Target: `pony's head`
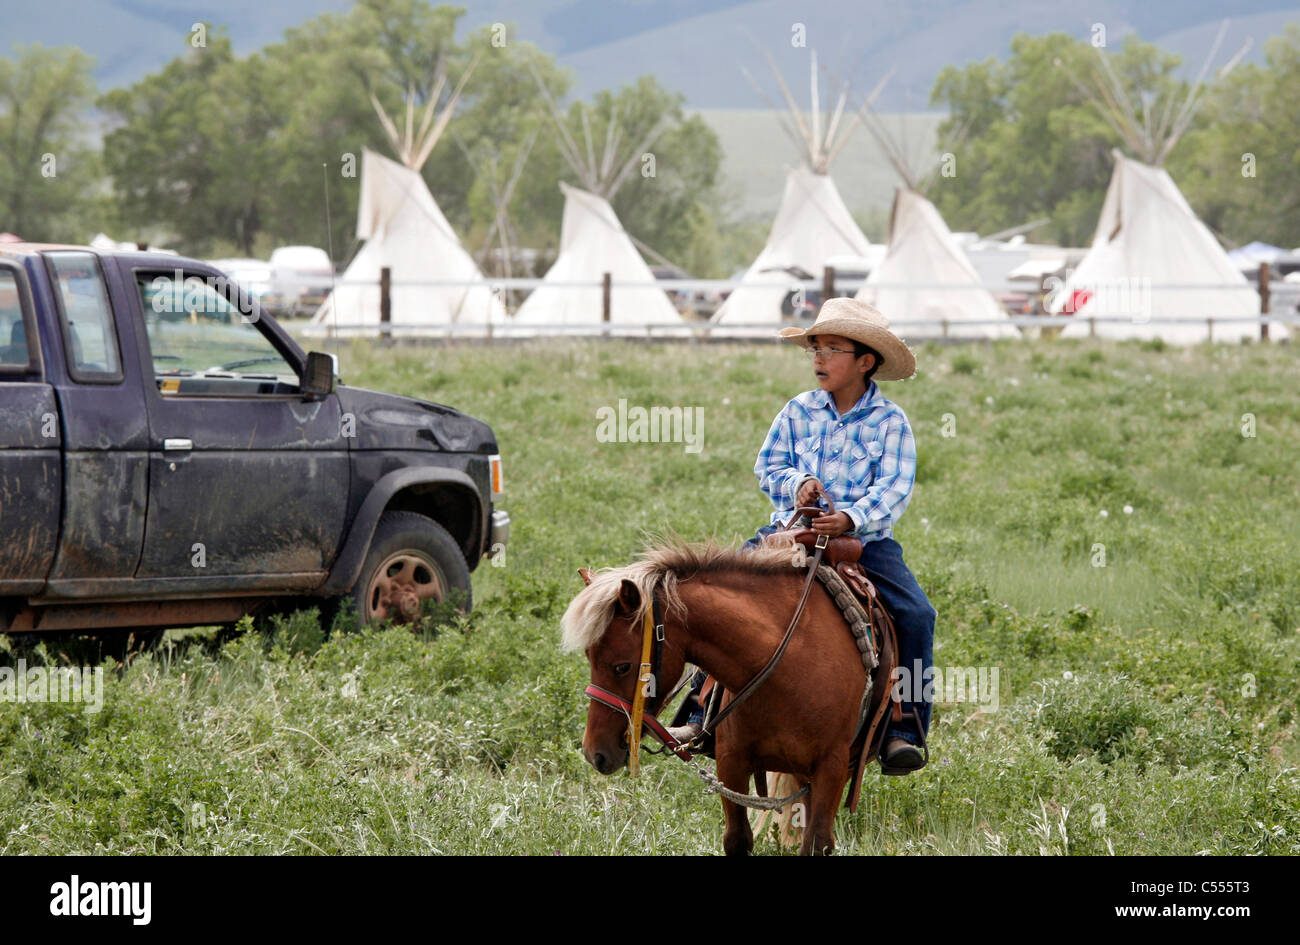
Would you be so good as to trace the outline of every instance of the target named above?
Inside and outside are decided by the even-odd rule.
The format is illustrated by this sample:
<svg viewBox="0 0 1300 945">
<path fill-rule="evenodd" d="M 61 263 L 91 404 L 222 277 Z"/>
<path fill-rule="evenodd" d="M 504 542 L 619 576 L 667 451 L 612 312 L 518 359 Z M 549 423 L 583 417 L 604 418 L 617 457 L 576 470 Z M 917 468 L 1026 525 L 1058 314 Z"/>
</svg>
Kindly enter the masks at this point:
<svg viewBox="0 0 1300 945">
<path fill-rule="evenodd" d="M 670 621 L 681 616 L 682 606 L 675 589 L 675 574 L 652 571 L 641 564 L 595 573 L 585 568 L 578 570 L 587 586 L 571 603 L 562 620 L 564 650 L 583 650 L 590 662 L 591 682 L 630 703 L 634 700 L 642 649 L 644 619 L 657 588 L 666 626 L 660 677 L 645 702 L 646 715 L 655 715 L 684 669 L 685 657 L 676 634 L 669 629 Z M 613 708 L 593 701 L 590 705 L 583 742 L 584 757 L 602 774 L 612 774 L 628 762 L 629 750 L 628 716 Z"/>
<path fill-rule="evenodd" d="M 593 572 L 585 568 L 578 570 L 586 586 L 569 605 L 562 619 L 564 651 L 584 651 L 590 664 L 592 683 L 631 703 L 634 699 L 642 648 L 643 621 L 657 591 L 666 628 L 660 676 L 645 704 L 646 715 L 656 715 L 686 666 L 685 609 L 678 591 L 678 580 L 699 572 L 738 568 L 760 572 L 789 570 L 790 549 L 767 548 L 746 553 L 710 542 L 699 544 L 671 543 L 648 549 L 634 565 Z M 602 774 L 613 774 L 628 761 L 628 719 L 624 713 L 593 700 L 589 706 L 583 748 L 586 759 Z"/>
</svg>

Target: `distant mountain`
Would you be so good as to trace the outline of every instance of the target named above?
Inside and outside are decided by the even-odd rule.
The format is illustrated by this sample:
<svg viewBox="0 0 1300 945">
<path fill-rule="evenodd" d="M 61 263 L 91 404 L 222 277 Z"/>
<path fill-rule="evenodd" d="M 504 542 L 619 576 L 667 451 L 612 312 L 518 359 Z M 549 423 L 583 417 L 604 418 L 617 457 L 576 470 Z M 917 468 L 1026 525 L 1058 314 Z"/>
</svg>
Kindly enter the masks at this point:
<svg viewBox="0 0 1300 945">
<path fill-rule="evenodd" d="M 726 203 L 735 219 L 767 219 L 776 211 L 787 170 L 800 159 L 762 98 L 740 72 L 744 65 L 775 102 L 779 93 L 762 54 L 771 55 L 801 106 L 808 105 L 810 50 L 818 51 L 825 107 L 829 107 L 835 78 L 848 78 L 861 96 L 892 68 L 897 70 L 877 105 L 879 111 L 913 113 L 890 119 L 919 155 L 931 153 L 940 115 L 925 114 L 936 75 L 946 66 L 1007 55 L 1014 34 L 1061 31 L 1087 38 L 1095 22 L 1104 24 L 1110 45 L 1132 32 L 1182 55 L 1187 70 L 1199 69 L 1224 15 L 1235 17 L 1217 61 L 1222 62 L 1252 36 L 1251 60 L 1260 58 L 1265 40 L 1291 22 L 1300 22 L 1300 7 L 1278 0 L 1127 0 L 929 0 L 901 3 L 896 0 L 464 0 L 466 30 L 497 22 L 512 23 L 511 38 L 533 42 L 577 73 L 576 95 L 619 86 L 649 72 L 686 96 L 687 105 L 717 131 L 724 151 L 722 174 Z M 241 55 L 279 40 L 285 30 L 327 11 L 346 12 L 349 0 L 0 0 L 0 55 L 12 44 L 76 45 L 95 57 L 101 90 L 134 82 L 185 50 L 191 25 L 201 20 L 224 25 Z M 831 170 L 848 207 L 868 229 L 880 229 L 897 179 L 865 129 L 859 129 Z M 796 29 L 802 32 L 807 46 L 791 45 Z"/>
<path fill-rule="evenodd" d="M 1085 38 L 1094 23 L 1104 23 L 1111 44 L 1133 32 L 1182 54 L 1198 67 L 1223 16 L 1234 17 L 1233 30 L 1222 54 L 1225 59 L 1247 34 L 1256 40 L 1250 58 L 1259 58 L 1264 40 L 1288 22 L 1300 22 L 1300 7 L 1282 0 L 1091 0 L 1086 6 L 1075 0 L 806 0 L 464 0 L 466 29 L 502 21 L 515 25 L 514 37 L 536 43 L 578 74 L 578 95 L 620 85 L 649 72 L 686 96 L 689 107 L 704 109 L 757 108 L 764 104 L 740 73 L 742 64 L 771 85 L 759 48 L 769 50 L 797 95 L 807 96 L 809 49 L 816 49 L 827 76 L 843 76 L 865 91 L 893 66 L 898 68 L 879 105 L 886 110 L 925 109 L 935 77 L 944 66 L 1006 55 L 1014 33 L 1063 31 Z M 0 0 L 0 55 L 12 44 L 76 45 L 97 58 L 96 75 L 102 89 L 127 84 L 160 67 L 184 49 L 191 25 L 201 19 L 224 25 L 241 54 L 279 40 L 285 29 L 327 11 L 346 12 L 350 0 L 38 0 Z M 807 48 L 791 46 L 794 25 L 803 24 Z"/>
<path fill-rule="evenodd" d="M 1185 65 L 1198 69 L 1224 16 L 1238 16 L 1220 53 L 1221 63 L 1251 34 L 1256 42 L 1248 59 L 1259 59 L 1264 40 L 1288 22 L 1300 22 L 1300 6 L 1274 0 L 1216 3 L 1205 0 L 1149 0 L 1143 3 L 1095 0 L 1082 7 L 1076 0 L 934 0 L 923 3 L 899 3 L 895 0 L 752 0 L 746 3 L 710 11 L 562 57 L 564 64 L 578 71 L 578 95 L 625 82 L 651 70 L 666 84 L 684 93 L 692 106 L 703 108 L 752 108 L 762 102 L 740 71 L 742 65 L 768 86 L 773 86 L 760 49 L 768 51 L 797 95 L 807 98 L 809 50 L 814 48 L 828 77 L 846 78 L 865 93 L 892 67 L 896 73 L 878 103 L 885 110 L 908 110 L 927 107 L 934 80 L 944 67 L 1006 55 L 1016 32 L 1039 34 L 1060 31 L 1087 39 L 1095 23 L 1105 24 L 1107 44 L 1116 45 L 1132 32 L 1183 55 Z M 792 45 L 795 24 L 802 24 L 807 48 Z"/>
<path fill-rule="evenodd" d="M 0 0 L 0 54 L 9 55 L 11 45 L 38 43 L 47 46 L 73 45 L 96 58 L 95 76 L 102 90 L 129 84 L 160 68 L 187 49 L 192 24 L 202 21 L 225 26 L 238 53 L 245 54 L 279 40 L 286 29 L 327 11 L 342 12 L 353 6 L 350 0 L 223 0 L 202 3 L 195 0 Z"/>
</svg>

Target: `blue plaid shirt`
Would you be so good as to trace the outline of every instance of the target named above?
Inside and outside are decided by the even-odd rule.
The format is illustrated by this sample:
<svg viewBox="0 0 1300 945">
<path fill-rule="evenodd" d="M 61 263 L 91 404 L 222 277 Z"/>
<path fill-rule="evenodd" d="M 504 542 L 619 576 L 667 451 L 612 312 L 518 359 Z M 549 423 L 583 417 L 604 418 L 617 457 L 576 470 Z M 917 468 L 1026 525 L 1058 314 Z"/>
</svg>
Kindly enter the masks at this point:
<svg viewBox="0 0 1300 945">
<path fill-rule="evenodd" d="M 774 421 L 754 466 L 761 488 L 773 501 L 772 524 L 785 524 L 796 506 L 796 491 L 803 482 L 814 477 L 820 480 L 839 511 L 845 512 L 855 524 L 851 534 L 866 542 L 891 537 L 893 525 L 906 508 L 915 482 L 916 452 L 912 431 L 902 409 L 882 396 L 874 380 L 854 407 L 841 417 L 831 395 L 822 389 L 811 390 L 791 399 Z"/>
</svg>

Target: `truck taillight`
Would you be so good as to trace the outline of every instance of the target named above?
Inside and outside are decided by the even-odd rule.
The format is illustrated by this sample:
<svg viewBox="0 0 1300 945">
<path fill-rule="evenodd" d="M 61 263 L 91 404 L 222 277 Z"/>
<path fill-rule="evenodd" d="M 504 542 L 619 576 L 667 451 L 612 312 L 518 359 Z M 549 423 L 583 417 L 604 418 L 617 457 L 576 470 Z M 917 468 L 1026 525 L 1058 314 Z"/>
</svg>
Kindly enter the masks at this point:
<svg viewBox="0 0 1300 945">
<path fill-rule="evenodd" d="M 492 497 L 494 500 L 503 494 L 503 477 L 501 456 L 498 453 L 489 457 L 490 468 L 491 488 Z"/>
</svg>

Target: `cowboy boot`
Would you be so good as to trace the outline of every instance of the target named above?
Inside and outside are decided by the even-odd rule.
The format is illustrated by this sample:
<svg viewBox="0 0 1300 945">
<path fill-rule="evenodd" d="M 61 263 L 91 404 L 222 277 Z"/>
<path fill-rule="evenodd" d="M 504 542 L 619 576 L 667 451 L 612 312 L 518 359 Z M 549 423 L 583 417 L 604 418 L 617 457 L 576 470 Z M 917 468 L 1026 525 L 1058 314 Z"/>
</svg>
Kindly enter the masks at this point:
<svg viewBox="0 0 1300 945">
<path fill-rule="evenodd" d="M 684 724 L 679 726 L 670 726 L 666 728 L 668 734 L 674 738 L 679 744 L 684 744 L 699 736 L 702 730 L 702 721 L 691 720 Z"/>
<path fill-rule="evenodd" d="M 925 766 L 926 761 L 920 749 L 903 738 L 895 736 L 888 739 L 881 757 L 882 773 L 886 775 L 906 775 Z"/>
</svg>

